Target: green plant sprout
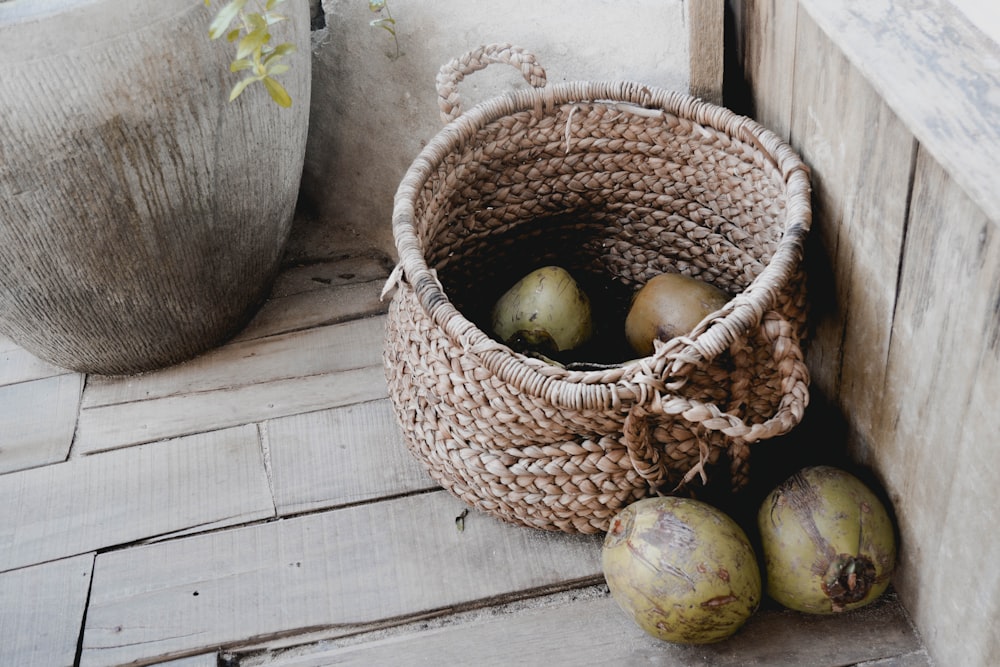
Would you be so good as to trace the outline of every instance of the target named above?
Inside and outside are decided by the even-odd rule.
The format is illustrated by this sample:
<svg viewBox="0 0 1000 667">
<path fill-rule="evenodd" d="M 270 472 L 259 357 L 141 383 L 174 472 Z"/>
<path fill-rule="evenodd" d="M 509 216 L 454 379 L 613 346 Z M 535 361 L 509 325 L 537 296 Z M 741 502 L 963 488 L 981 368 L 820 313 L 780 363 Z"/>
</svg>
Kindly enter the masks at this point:
<svg viewBox="0 0 1000 667">
<path fill-rule="evenodd" d="M 292 103 L 289 93 L 274 77 L 287 71 L 290 65 L 280 62 L 284 56 L 295 51 L 295 45 L 289 42 L 273 46 L 270 42 L 272 36 L 268 27 L 287 18 L 276 12 L 274 8 L 285 0 L 266 0 L 263 5 L 259 1 L 255 4 L 257 11 L 247 11 L 248 0 L 232 0 L 219 10 L 209 27 L 209 37 L 214 40 L 224 34 L 228 42 L 237 42 L 236 56 L 230 65 L 230 71 L 235 73 L 250 70 L 249 74 L 233 86 L 228 101 L 233 102 L 251 83 L 261 82 L 274 102 L 283 107 L 290 107 Z M 237 26 L 231 29 L 233 21 L 238 21 Z M 205 5 L 210 6 L 210 0 L 205 0 Z"/>
<path fill-rule="evenodd" d="M 374 13 L 380 14 L 380 17 L 371 21 L 369 26 L 382 28 L 387 31 L 392 35 L 395 46 L 395 55 L 390 57 L 394 60 L 399 58 L 400 55 L 398 37 L 395 29 L 396 21 L 392 16 L 386 0 L 369 0 L 369 9 Z M 385 16 L 381 16 L 382 11 L 385 11 Z"/>
</svg>

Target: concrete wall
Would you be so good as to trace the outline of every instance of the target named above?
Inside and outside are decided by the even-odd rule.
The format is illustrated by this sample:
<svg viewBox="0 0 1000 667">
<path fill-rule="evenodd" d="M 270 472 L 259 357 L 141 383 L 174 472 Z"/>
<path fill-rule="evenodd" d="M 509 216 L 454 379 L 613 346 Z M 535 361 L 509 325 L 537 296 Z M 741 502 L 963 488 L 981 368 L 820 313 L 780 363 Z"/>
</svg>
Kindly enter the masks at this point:
<svg viewBox="0 0 1000 667">
<path fill-rule="evenodd" d="M 392 199 L 401 178 L 426 141 L 441 129 L 434 82 L 438 69 L 449 60 L 485 43 L 509 42 L 535 53 L 551 81 L 628 79 L 696 94 L 715 103 L 721 101 L 722 75 L 723 0 L 576 0 L 570 3 L 547 0 L 512 0 L 502 3 L 485 0 L 390 0 L 389 8 L 397 22 L 399 57 L 389 32 L 368 26 L 373 17 L 365 0 L 323 0 L 326 28 L 314 31 L 311 125 L 302 192 L 319 220 L 345 227 L 347 237 L 370 243 L 390 256 L 396 255 L 391 234 Z M 516 69 L 496 65 L 468 77 L 459 89 L 470 104 L 525 85 Z"/>
</svg>

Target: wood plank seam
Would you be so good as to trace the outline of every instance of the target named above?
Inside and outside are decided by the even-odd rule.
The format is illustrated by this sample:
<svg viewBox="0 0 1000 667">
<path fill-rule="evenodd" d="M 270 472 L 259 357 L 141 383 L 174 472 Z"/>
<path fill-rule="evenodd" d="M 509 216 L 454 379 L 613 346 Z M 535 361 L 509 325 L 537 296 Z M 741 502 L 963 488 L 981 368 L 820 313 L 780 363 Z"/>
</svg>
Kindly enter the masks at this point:
<svg viewBox="0 0 1000 667">
<path fill-rule="evenodd" d="M 87 615 L 87 611 L 89 607 L 90 599 L 93 589 L 93 571 L 96 561 L 97 552 L 94 552 L 91 562 L 91 575 L 88 584 L 79 626 L 73 665 L 79 665 L 82 656 L 84 643 L 84 636 L 86 625 Z"/>
<path fill-rule="evenodd" d="M 206 390 L 237 389 L 256 384 L 283 379 L 307 378 L 323 373 L 341 372 L 381 363 L 381 342 L 384 330 L 384 317 L 374 316 L 354 319 L 337 325 L 317 327 L 293 333 L 272 336 L 265 340 L 233 341 L 189 362 L 144 375 L 121 378 L 100 378 L 88 387 L 83 403 L 85 409 L 177 395 L 189 395 Z"/>
<path fill-rule="evenodd" d="M 348 509 L 378 504 L 382 502 L 408 498 L 413 498 L 440 492 L 444 489 L 436 485 L 425 488 L 415 489 L 397 493 L 387 493 L 374 497 L 342 502 L 312 509 L 298 510 L 276 515 L 273 520 L 295 519 L 313 515 L 320 515 L 332 511 Z"/>
<path fill-rule="evenodd" d="M 0 477 L 0 526 L 0 543 L 10 547 L 0 550 L 0 570 L 8 570 L 183 531 L 276 516 L 274 498 L 266 486 L 257 430 L 250 424 L 232 428 L 178 439 L 168 446 L 153 445 L 112 452 L 100 458 L 87 457 Z"/>
<path fill-rule="evenodd" d="M 798 106 L 795 102 L 797 98 L 795 89 L 797 76 L 795 74 L 797 70 L 798 51 L 795 47 L 791 49 L 792 57 L 791 61 L 788 65 L 788 70 L 790 73 L 790 80 L 788 84 L 788 94 L 787 103 L 789 107 L 788 112 L 788 123 L 786 139 L 791 146 L 797 146 L 797 137 L 793 137 L 793 129 L 796 125 L 795 113 Z M 799 9 L 798 0 L 792 0 L 792 4 L 797 8 L 794 11 L 794 26 L 790 36 L 790 42 L 793 46 L 798 44 L 800 28 L 801 14 Z"/>
<path fill-rule="evenodd" d="M 358 367 L 248 384 L 232 389 L 220 389 L 188 394 L 175 394 L 147 401 L 134 401 L 107 406 L 103 405 L 82 409 L 79 422 L 89 427 L 86 449 L 90 454 L 170 439 L 180 436 L 209 432 L 237 425 L 256 423 L 260 420 L 307 413 L 369 401 L 386 395 L 381 363 Z M 307 400 L 293 400 L 287 405 L 278 400 L 271 400 L 262 395 L 286 398 L 289 388 L 310 380 L 332 392 L 330 383 L 336 384 L 342 394 L 322 394 L 323 400 L 316 400 L 311 393 Z M 150 405 L 160 409 L 156 412 L 171 412 L 187 415 L 179 422 L 145 421 L 149 416 L 143 408 Z M 223 415 L 211 410 L 203 415 L 205 401 L 198 401 L 202 397 L 211 397 L 230 410 Z M 131 427 L 120 432 L 109 421 L 129 420 Z M 201 415 L 195 424 L 185 421 L 193 411 Z M 246 401 L 255 403 L 254 414 L 250 417 Z"/>
<path fill-rule="evenodd" d="M 296 519 L 313 515 L 319 515 L 332 511 L 348 509 L 370 505 L 376 505 L 382 502 L 421 496 L 442 491 L 439 485 L 395 494 L 386 494 L 376 497 L 330 505 L 318 508 L 273 515 L 256 519 L 244 520 L 237 524 L 222 525 L 221 522 L 234 517 L 226 517 L 218 521 L 196 525 L 177 531 L 171 531 L 93 550 L 96 556 L 154 544 L 160 544 L 193 536 L 203 536 L 245 527 L 260 526 L 283 520 Z M 53 559 L 38 564 L 53 562 L 61 559 Z M 15 571 L 23 568 L 15 568 L 7 571 Z"/>
<path fill-rule="evenodd" d="M 887 368 L 891 357 L 892 349 L 895 338 L 892 334 L 895 329 L 899 298 L 903 285 L 902 284 L 906 259 L 906 249 L 907 236 L 910 226 L 914 189 L 918 158 L 922 148 L 918 140 L 914 138 L 905 202 L 905 209 L 901 239 L 896 270 L 896 284 L 893 297 L 893 304 L 889 326 L 889 339 L 885 355 L 882 360 L 882 367 Z M 880 389 L 883 395 L 890 377 L 887 372 L 883 376 L 883 385 Z"/>
<path fill-rule="evenodd" d="M 90 378 L 90 374 L 82 374 L 82 383 L 79 400 L 77 405 L 75 421 L 69 447 L 63 462 L 68 462 L 71 460 L 87 455 L 86 451 L 82 453 L 78 451 L 78 438 L 80 430 L 81 420 L 84 408 L 84 397 L 86 393 L 88 383 Z"/>
<path fill-rule="evenodd" d="M 244 330 L 233 338 L 231 343 L 254 341 L 264 341 L 273 337 L 310 330 L 321 326 L 332 326 L 360 319 L 384 315 L 388 310 L 388 301 L 378 301 L 369 305 L 353 309 L 352 312 L 335 313 L 325 317 L 319 317 L 298 325 L 285 325 L 270 329 L 258 327 L 258 322 L 251 322 Z M 304 295 L 319 296 L 326 292 L 332 295 L 350 288 L 361 291 L 368 287 L 377 295 L 386 280 L 382 278 L 376 280 L 353 283 L 335 288 L 298 292 L 285 296 L 273 298 L 267 302 L 258 315 L 266 316 L 270 314 L 268 306 L 277 307 L 283 303 Z"/>
<path fill-rule="evenodd" d="M 378 364 L 361 363 L 356 365 L 351 364 L 333 371 L 319 371 L 312 373 L 304 373 L 291 377 L 280 377 L 260 382 L 253 381 L 223 385 L 183 392 L 145 398 L 128 399 L 89 406 L 81 406 L 80 413 L 97 410 L 135 404 L 142 404 L 177 397 L 194 397 L 227 391 L 231 391 L 251 387 L 255 387 L 292 380 L 302 380 L 340 374 L 344 372 L 357 371 L 378 367 Z"/>
<path fill-rule="evenodd" d="M 603 575 L 593 575 L 549 585 L 520 590 L 496 596 L 490 596 L 411 614 L 388 617 L 372 623 L 305 628 L 265 638 L 261 637 L 245 643 L 232 644 L 221 647 L 222 654 L 239 666 L 245 661 L 278 650 L 286 650 L 319 642 L 332 646 L 349 645 L 369 641 L 370 635 L 403 631 L 410 625 L 427 621 L 443 621 L 485 610 L 500 607 L 516 607 L 522 603 L 573 591 L 585 592 L 589 589 L 607 590 Z"/>
<path fill-rule="evenodd" d="M 277 503 L 273 478 L 270 449 L 270 444 L 267 426 L 268 420 L 264 420 L 256 424 L 265 472 L 266 477 L 272 502 L 275 506 L 275 514 L 277 517 Z"/>
</svg>

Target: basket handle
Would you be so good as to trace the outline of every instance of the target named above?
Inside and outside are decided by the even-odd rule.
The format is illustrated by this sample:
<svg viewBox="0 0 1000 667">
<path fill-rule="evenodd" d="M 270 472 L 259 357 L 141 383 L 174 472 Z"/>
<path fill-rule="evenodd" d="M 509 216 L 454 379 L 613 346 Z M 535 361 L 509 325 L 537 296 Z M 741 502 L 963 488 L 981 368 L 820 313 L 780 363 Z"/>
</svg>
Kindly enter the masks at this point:
<svg viewBox="0 0 1000 667">
<path fill-rule="evenodd" d="M 482 46 L 450 61 L 441 67 L 436 78 L 436 84 L 442 121 L 447 124 L 462 114 L 462 101 L 457 89 L 459 83 L 469 74 L 484 69 L 491 64 L 498 63 L 508 64 L 520 70 L 525 80 L 534 88 L 543 88 L 547 83 L 545 71 L 536 61 L 535 56 L 521 48 L 504 43 L 495 43 Z"/>
<path fill-rule="evenodd" d="M 720 431 L 732 438 L 731 451 L 733 472 L 745 476 L 746 460 L 749 453 L 747 444 L 785 434 L 800 422 L 808 402 L 809 372 L 794 328 L 791 323 L 778 312 L 771 310 L 761 320 L 761 330 L 765 340 L 770 343 L 772 358 L 779 372 L 782 397 L 774 416 L 764 422 L 750 425 L 738 416 L 722 410 L 714 404 L 670 394 L 665 396 L 656 391 L 647 403 L 636 403 L 629 410 L 623 426 L 623 438 L 632 464 L 636 471 L 653 486 L 663 480 L 667 471 L 666 453 L 656 446 L 653 440 L 651 420 L 656 417 L 679 416 L 692 423 L 696 423 L 711 431 Z M 709 455 L 707 444 L 699 442 L 701 450 L 700 461 L 687 472 L 678 488 L 698 475 L 706 482 L 704 467 Z"/>
</svg>

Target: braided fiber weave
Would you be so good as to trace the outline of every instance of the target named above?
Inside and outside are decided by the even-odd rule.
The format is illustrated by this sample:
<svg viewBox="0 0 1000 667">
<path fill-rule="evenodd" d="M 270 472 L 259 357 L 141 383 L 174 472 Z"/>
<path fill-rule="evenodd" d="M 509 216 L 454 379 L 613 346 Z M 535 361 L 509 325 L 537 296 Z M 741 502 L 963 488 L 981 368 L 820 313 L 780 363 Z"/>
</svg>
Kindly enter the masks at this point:
<svg viewBox="0 0 1000 667">
<path fill-rule="evenodd" d="M 397 287 L 388 314 L 384 357 L 389 393 L 408 447 L 441 485 L 477 508 L 509 521 L 544 529 L 589 533 L 603 531 L 620 508 L 653 492 L 693 492 L 710 477 L 738 489 L 746 484 L 751 443 L 787 432 L 799 422 L 808 401 L 808 379 L 800 344 L 805 328 L 805 296 L 800 257 L 811 219 L 808 172 L 798 156 L 776 136 L 750 120 L 685 95 L 628 82 L 582 82 L 548 85 L 533 56 L 508 45 L 492 45 L 467 54 L 443 67 L 437 83 L 446 125 L 413 162 L 397 192 L 392 222 L 400 261 L 386 289 Z M 618 284 L 624 298 L 659 272 L 679 272 L 710 282 L 734 295 L 731 301 L 688 335 L 659 345 L 651 357 L 577 371 L 512 352 L 477 325 L 502 291 L 529 270 L 548 263 L 563 265 L 585 284 Z M 463 113 L 455 88 L 460 79 L 496 61 L 518 66 L 532 87 L 489 100 Z"/>
</svg>

